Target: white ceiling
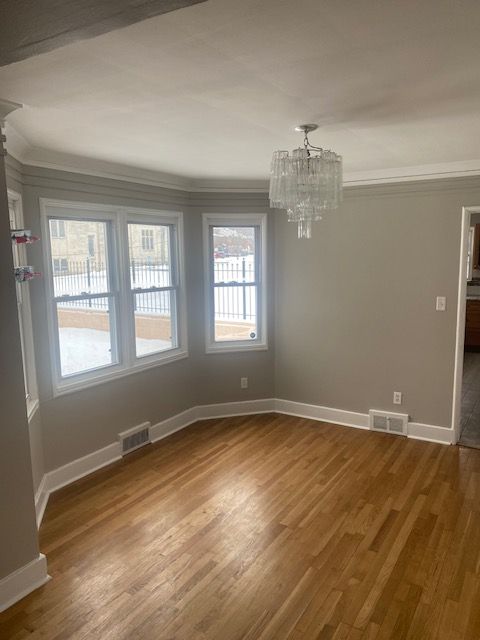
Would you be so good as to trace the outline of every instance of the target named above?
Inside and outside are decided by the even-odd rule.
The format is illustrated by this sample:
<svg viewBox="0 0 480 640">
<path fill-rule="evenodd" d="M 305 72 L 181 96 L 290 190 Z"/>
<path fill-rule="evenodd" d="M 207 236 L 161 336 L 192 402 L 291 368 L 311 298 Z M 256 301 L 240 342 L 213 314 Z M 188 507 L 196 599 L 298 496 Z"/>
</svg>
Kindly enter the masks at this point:
<svg viewBox="0 0 480 640">
<path fill-rule="evenodd" d="M 311 136 L 312 142 L 343 154 L 345 172 L 349 177 L 414 175 L 434 164 L 436 174 L 460 168 L 480 173 L 480 3 L 476 0 L 241 0 L 210 0 L 205 3 L 153 18 L 117 31 L 58 49 L 0 69 L 0 97 L 25 104 L 25 108 L 10 115 L 9 123 L 26 139 L 25 156 L 35 163 L 61 164 L 62 158 L 83 167 L 116 165 L 149 172 L 160 172 L 194 179 L 265 180 L 274 148 L 292 149 L 302 141 L 293 129 L 297 123 L 317 122 L 321 128 Z"/>
</svg>

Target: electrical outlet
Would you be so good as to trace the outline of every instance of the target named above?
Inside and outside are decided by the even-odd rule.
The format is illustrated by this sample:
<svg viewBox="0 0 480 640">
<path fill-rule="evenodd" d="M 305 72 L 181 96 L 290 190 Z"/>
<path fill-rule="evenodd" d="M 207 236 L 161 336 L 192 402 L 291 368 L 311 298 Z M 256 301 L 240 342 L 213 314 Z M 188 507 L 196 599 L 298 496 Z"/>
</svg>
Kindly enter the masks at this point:
<svg viewBox="0 0 480 640">
<path fill-rule="evenodd" d="M 446 297 L 444 296 L 437 296 L 436 299 L 436 311 L 446 311 Z"/>
<path fill-rule="evenodd" d="M 403 404 L 402 403 L 402 393 L 397 391 L 394 391 L 393 396 L 393 403 L 399 405 Z"/>
<path fill-rule="evenodd" d="M 240 381 L 240 385 L 241 389 L 247 389 L 248 387 L 248 378 L 246 377 L 241 377 Z"/>
</svg>

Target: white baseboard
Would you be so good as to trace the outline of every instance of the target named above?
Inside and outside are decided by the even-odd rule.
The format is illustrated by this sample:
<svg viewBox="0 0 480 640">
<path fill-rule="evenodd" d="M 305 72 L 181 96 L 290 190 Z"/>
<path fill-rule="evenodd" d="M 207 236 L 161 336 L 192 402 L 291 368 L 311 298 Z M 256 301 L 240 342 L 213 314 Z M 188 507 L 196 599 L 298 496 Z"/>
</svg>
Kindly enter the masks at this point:
<svg viewBox="0 0 480 640">
<path fill-rule="evenodd" d="M 276 399 L 274 404 L 276 412 L 325 422 L 329 422 L 340 425 L 363 429 L 368 429 L 369 421 L 369 416 L 365 414 L 353 412 L 315 405 L 279 399 Z"/>
<path fill-rule="evenodd" d="M 369 416 L 366 414 L 280 399 L 269 398 L 254 400 L 196 406 L 164 420 L 152 426 L 150 432 L 152 442 L 156 442 L 200 420 L 274 412 L 361 429 L 369 429 Z M 116 442 L 45 474 L 36 495 L 37 524 L 40 525 L 50 493 L 79 479 L 121 458 L 120 443 Z M 409 422 L 408 427 L 408 437 L 437 443 L 450 444 L 455 441 L 452 429 L 431 425 Z"/>
<path fill-rule="evenodd" d="M 455 435 L 453 429 L 449 428 L 419 423 L 409 422 L 408 425 L 408 437 L 414 439 L 422 440 L 442 444 L 453 444 L 455 441 Z"/>
<path fill-rule="evenodd" d="M 121 459 L 120 446 L 119 442 L 115 442 L 103 448 L 86 455 L 52 471 L 46 474 L 46 489 L 50 493 L 59 489 L 117 460 Z"/>
<path fill-rule="evenodd" d="M 346 426 L 362 429 L 369 429 L 369 415 L 365 414 L 296 402 L 278 399 L 275 399 L 275 411 L 286 414 Z M 442 444 L 451 444 L 455 441 L 453 429 L 449 428 L 419 423 L 409 422 L 407 435 L 409 438 L 427 441 Z"/>
<path fill-rule="evenodd" d="M 47 582 L 50 578 L 47 572 L 47 566 L 45 554 L 40 554 L 37 558 L 0 580 L 0 613 L 27 595 Z"/>
<path fill-rule="evenodd" d="M 166 419 L 152 426 L 150 429 L 151 443 L 156 442 L 190 425 L 198 420 L 197 413 L 197 407 L 194 407 L 174 416 Z"/>
<path fill-rule="evenodd" d="M 254 414 L 267 413 L 275 411 L 275 399 L 263 399 L 243 401 L 215 404 L 197 406 L 197 419 L 201 420 L 217 418 L 230 417 L 241 415 L 250 415 Z"/>
<path fill-rule="evenodd" d="M 37 528 L 39 528 L 47 505 L 49 496 L 49 492 L 46 487 L 47 483 L 47 474 L 44 474 L 39 486 L 35 494 L 35 506 L 36 514 Z"/>
</svg>

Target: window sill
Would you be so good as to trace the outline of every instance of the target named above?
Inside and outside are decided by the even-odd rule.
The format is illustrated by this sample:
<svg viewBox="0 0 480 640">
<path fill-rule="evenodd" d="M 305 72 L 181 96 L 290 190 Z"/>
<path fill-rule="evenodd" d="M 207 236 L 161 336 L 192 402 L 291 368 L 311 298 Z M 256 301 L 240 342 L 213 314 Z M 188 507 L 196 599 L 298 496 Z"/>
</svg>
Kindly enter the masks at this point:
<svg viewBox="0 0 480 640">
<path fill-rule="evenodd" d="M 188 351 L 178 349 L 173 353 L 160 359 L 149 360 L 148 362 L 142 362 L 126 369 L 118 369 L 82 380 L 66 384 L 61 384 L 55 387 L 53 393 L 53 398 L 69 394 L 106 383 L 131 375 L 168 364 L 188 357 Z"/>
<path fill-rule="evenodd" d="M 268 345 L 264 343 L 246 344 L 236 344 L 230 343 L 225 345 L 215 344 L 208 345 L 206 348 L 206 354 L 236 353 L 244 352 L 259 351 L 268 351 Z"/>
</svg>

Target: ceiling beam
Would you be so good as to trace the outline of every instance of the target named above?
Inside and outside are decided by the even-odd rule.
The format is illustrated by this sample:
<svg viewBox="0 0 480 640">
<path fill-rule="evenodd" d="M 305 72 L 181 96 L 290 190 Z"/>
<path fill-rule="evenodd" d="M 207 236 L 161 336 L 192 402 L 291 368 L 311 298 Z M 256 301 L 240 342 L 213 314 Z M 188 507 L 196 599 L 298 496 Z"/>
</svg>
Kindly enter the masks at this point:
<svg viewBox="0 0 480 640">
<path fill-rule="evenodd" d="M 206 1 L 207 0 L 43 0 L 36 2 L 29 0 L 2 0 L 0 8 L 0 66 L 4 66 L 66 45 L 78 41 L 94 37 L 152 17 Z"/>
</svg>

